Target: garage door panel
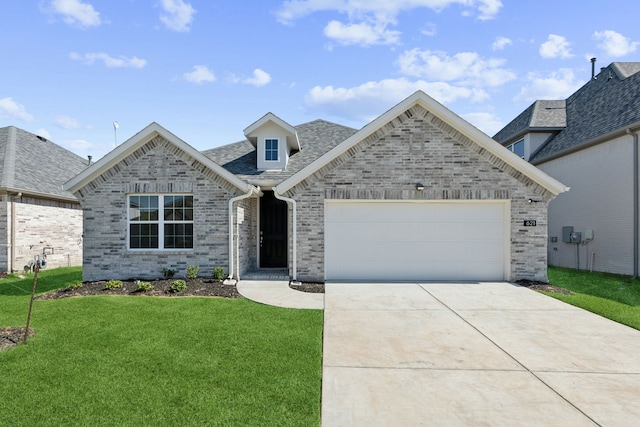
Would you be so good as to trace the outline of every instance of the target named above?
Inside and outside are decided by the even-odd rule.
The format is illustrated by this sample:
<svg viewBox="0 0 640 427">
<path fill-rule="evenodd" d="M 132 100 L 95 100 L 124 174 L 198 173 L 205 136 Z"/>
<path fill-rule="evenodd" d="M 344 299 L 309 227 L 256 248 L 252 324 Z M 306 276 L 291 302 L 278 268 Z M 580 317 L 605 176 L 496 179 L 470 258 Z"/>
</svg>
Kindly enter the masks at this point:
<svg viewBox="0 0 640 427">
<path fill-rule="evenodd" d="M 335 202 L 327 201 L 325 212 L 325 267 L 327 280 L 501 280 L 505 278 L 508 248 L 505 203 L 389 202 Z"/>
</svg>

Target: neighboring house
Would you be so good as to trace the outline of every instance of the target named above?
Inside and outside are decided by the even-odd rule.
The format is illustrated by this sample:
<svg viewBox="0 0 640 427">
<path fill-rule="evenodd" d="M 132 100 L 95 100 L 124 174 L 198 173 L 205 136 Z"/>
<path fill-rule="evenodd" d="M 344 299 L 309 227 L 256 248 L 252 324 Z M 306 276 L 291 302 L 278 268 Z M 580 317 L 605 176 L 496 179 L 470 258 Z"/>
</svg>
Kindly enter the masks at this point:
<svg viewBox="0 0 640 427">
<path fill-rule="evenodd" d="M 64 185 L 66 189 L 76 195 L 84 208 L 84 280 L 160 276 L 163 267 L 183 273 L 188 265 L 198 264 L 203 275 L 222 265 L 234 279 L 253 269 L 285 268 L 293 280 L 315 281 L 336 280 L 505 280 L 546 279 L 547 203 L 567 188 L 506 149 L 422 92 L 417 92 L 358 131 L 319 120 L 293 127 L 270 112 L 244 130 L 246 141 L 200 152 L 154 122 Z"/>
<path fill-rule="evenodd" d="M 626 63 L 616 62 L 606 67 L 566 100 L 537 101 L 494 136 L 497 141 L 508 147 L 550 175 L 571 187 L 570 191 L 554 200 L 549 206 L 549 263 L 553 265 L 638 276 L 638 133 L 640 129 L 640 63 Z"/>
<path fill-rule="evenodd" d="M 12 126 L 0 128 L 0 271 L 21 271 L 37 255 L 46 254 L 47 267 L 74 266 L 82 264 L 82 212 L 79 202 L 73 195 L 62 188 L 62 184 L 87 167 L 87 161 L 48 140 Z"/>
</svg>

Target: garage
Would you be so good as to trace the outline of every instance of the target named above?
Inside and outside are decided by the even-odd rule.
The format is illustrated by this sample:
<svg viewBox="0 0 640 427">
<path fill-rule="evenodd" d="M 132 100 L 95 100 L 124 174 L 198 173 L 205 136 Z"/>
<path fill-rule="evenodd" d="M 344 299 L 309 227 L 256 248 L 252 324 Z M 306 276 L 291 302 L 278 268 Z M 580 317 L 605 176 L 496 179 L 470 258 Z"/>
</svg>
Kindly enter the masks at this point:
<svg viewBox="0 0 640 427">
<path fill-rule="evenodd" d="M 505 280 L 509 275 L 509 228 L 510 206 L 508 201 L 381 201 L 325 200 L 325 279 L 329 281 L 410 281 L 457 280 Z"/>
</svg>

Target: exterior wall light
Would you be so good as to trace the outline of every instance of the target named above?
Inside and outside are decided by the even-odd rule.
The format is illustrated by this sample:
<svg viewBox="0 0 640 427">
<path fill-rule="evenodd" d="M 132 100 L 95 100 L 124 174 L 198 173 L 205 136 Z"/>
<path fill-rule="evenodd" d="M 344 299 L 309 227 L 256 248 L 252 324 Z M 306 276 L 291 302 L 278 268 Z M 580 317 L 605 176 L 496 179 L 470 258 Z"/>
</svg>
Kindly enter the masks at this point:
<svg viewBox="0 0 640 427">
<path fill-rule="evenodd" d="M 529 198 L 527 202 L 530 204 L 533 203 L 538 203 L 539 201 L 540 200 L 536 200 Z"/>
<path fill-rule="evenodd" d="M 419 191 L 423 191 L 424 189 L 424 185 L 420 183 L 416 183 L 416 190 Z"/>
</svg>

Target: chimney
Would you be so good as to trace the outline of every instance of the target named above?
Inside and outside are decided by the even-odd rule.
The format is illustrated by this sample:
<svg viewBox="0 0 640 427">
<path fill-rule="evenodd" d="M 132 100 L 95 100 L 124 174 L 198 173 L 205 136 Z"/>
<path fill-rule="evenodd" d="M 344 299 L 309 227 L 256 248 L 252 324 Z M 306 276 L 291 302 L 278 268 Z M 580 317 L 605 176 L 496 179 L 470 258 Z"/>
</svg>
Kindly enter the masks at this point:
<svg viewBox="0 0 640 427">
<path fill-rule="evenodd" d="M 592 67 L 591 74 L 591 79 L 595 80 L 596 79 L 595 72 L 595 67 L 596 59 L 595 57 L 590 59 Z"/>
</svg>

